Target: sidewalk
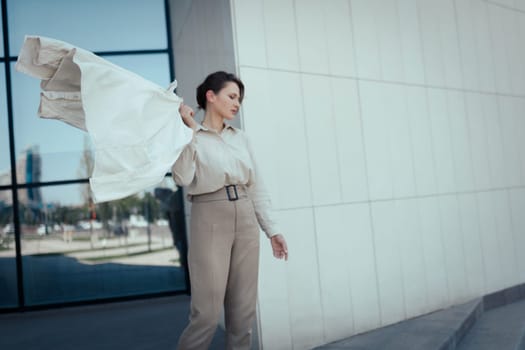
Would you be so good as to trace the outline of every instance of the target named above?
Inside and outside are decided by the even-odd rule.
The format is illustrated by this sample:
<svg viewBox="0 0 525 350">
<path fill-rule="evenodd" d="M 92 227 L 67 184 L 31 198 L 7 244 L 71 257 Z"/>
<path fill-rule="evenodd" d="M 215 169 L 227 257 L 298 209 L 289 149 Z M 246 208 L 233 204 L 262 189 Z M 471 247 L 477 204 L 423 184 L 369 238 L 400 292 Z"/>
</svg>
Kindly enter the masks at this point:
<svg viewBox="0 0 525 350">
<path fill-rule="evenodd" d="M 188 321 L 190 296 L 176 296 L 151 299 L 19 313 L 0 314 L 0 349 L 12 350 L 72 350 L 120 350 L 160 350 L 175 349 L 178 338 Z M 474 350 L 525 350 L 525 285 L 514 287 L 465 303 L 325 345 L 317 348 L 321 350 Z M 224 349 L 225 335 L 219 326 L 209 349 L 214 350 Z M 257 348 L 256 334 L 254 334 L 254 349 Z"/>
<path fill-rule="evenodd" d="M 480 300 L 476 300 L 471 302 L 449 308 L 374 330 L 323 346 L 316 348 L 319 350 L 333 350 L 337 349 L 358 350 L 428 350 L 449 349 L 448 344 L 454 344 L 464 336 L 464 329 L 463 325 L 471 321 L 469 318 L 475 312 Z"/>
<path fill-rule="evenodd" d="M 178 338 L 187 323 L 189 312 L 189 296 L 177 296 L 153 299 L 57 309 L 42 311 L 33 311 L 24 313 L 0 314 L 0 349 L 11 350 L 117 350 L 121 349 L 132 350 L 162 350 L 175 349 Z M 210 349 L 224 349 L 224 332 L 218 327 Z"/>
<path fill-rule="evenodd" d="M 525 350 L 525 285 L 518 285 L 485 296 L 463 304 L 454 306 L 384 327 L 318 347 L 317 350 L 451 350 Z"/>
</svg>

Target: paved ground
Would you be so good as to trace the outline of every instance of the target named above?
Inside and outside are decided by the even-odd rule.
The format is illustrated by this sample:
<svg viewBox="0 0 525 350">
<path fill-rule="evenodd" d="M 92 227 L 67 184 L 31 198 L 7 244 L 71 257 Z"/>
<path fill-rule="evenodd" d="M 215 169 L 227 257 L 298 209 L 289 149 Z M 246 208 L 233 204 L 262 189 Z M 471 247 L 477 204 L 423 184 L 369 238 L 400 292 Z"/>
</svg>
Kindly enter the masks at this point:
<svg viewBox="0 0 525 350">
<path fill-rule="evenodd" d="M 29 312 L 0 315 L 0 349 L 13 350 L 115 350 L 123 349 L 130 350 L 162 350 L 175 349 L 178 338 L 187 322 L 189 310 L 189 296 L 177 296 L 137 301 Z M 218 327 L 210 350 L 224 349 L 224 332 Z"/>
<path fill-rule="evenodd" d="M 115 349 L 138 350 L 162 350 L 175 349 L 179 336 L 186 325 L 189 311 L 189 296 L 177 296 L 135 301 L 19 313 L 0 314 L 0 349 L 33 350 L 68 350 Z M 525 350 L 525 300 L 514 289 L 506 291 L 378 329 L 316 348 L 323 350 L 454 350 Z M 210 349 L 224 349 L 224 333 L 219 326 Z M 257 350 L 257 341 L 252 348 Z"/>
<path fill-rule="evenodd" d="M 522 338 L 525 334 L 525 301 L 520 301 L 488 311 L 477 321 L 458 348 L 458 350 L 489 350 L 524 349 L 525 345 Z"/>
<path fill-rule="evenodd" d="M 524 292 L 522 286 L 519 286 L 459 305 L 442 310 L 335 342 L 316 348 L 320 350 L 453 350 L 525 350 L 525 301 L 522 297 Z"/>
<path fill-rule="evenodd" d="M 465 322 L 469 322 L 469 318 L 475 312 L 480 301 L 479 299 L 467 303 L 449 308 L 402 322 L 389 326 L 378 329 L 319 347 L 316 349 L 323 350 L 334 350 L 338 349 L 359 350 L 436 350 L 441 349 L 454 342 L 465 334 L 462 331 Z"/>
</svg>

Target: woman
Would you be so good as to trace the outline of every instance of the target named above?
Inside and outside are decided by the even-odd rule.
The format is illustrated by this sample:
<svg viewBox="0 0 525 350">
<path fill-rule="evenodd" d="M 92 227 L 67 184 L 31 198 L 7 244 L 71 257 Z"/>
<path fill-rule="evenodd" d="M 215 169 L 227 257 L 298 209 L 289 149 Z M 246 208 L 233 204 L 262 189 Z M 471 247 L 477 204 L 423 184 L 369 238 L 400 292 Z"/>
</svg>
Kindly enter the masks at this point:
<svg viewBox="0 0 525 350">
<path fill-rule="evenodd" d="M 288 254 L 286 242 L 270 217 L 270 203 L 268 195 L 263 185 L 245 134 L 240 130 L 228 125 L 225 121 L 233 120 L 238 112 L 244 96 L 244 85 L 235 75 L 220 71 L 210 74 L 197 89 L 198 106 L 206 112 L 201 126 L 194 121 L 192 108 L 182 104 L 179 110 L 184 123 L 193 130 L 193 138 L 173 166 L 172 173 L 177 185 L 186 186 L 192 205 L 188 262 L 192 293 L 190 321 L 179 340 L 179 350 L 207 349 L 213 337 L 223 305 L 225 311 L 226 349 L 249 349 L 251 345 L 251 330 L 256 308 L 259 250 L 259 225 L 270 239 L 274 257 L 287 260 Z"/>
</svg>

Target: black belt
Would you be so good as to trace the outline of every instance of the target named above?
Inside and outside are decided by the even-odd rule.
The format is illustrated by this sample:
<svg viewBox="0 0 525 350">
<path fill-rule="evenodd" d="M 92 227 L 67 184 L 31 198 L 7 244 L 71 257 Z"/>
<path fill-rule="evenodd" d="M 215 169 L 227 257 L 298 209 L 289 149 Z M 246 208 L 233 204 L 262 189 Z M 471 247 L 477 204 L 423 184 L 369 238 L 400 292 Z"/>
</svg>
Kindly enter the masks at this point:
<svg viewBox="0 0 525 350">
<path fill-rule="evenodd" d="M 193 202 L 201 202 L 222 200 L 235 201 L 244 198 L 248 197 L 247 189 L 245 185 L 236 184 L 238 185 L 228 185 L 214 192 L 201 194 L 197 195 L 189 195 L 189 200 Z"/>
<path fill-rule="evenodd" d="M 235 201 L 239 199 L 239 197 L 237 189 L 237 185 L 229 185 L 225 187 L 227 195 L 229 201 Z"/>
</svg>

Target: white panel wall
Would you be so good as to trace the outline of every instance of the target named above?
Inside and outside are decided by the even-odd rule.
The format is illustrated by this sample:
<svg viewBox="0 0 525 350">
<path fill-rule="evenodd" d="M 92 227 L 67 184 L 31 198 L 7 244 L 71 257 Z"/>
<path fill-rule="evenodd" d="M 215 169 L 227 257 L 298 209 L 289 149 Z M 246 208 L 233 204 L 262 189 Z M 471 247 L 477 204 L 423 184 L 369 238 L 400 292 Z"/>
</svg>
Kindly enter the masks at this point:
<svg viewBox="0 0 525 350">
<path fill-rule="evenodd" d="M 430 121 L 430 125 L 436 177 L 437 181 L 437 191 L 442 194 L 454 192 L 456 186 L 454 162 L 454 154 L 452 148 L 451 130 L 450 125 L 448 111 L 447 91 L 444 89 L 427 88 L 428 106 L 428 114 Z"/>
<path fill-rule="evenodd" d="M 437 182 L 432 145 L 432 132 L 428 110 L 428 106 L 426 89 L 415 86 L 406 86 L 406 93 L 408 125 L 411 131 L 411 142 L 413 155 L 414 173 L 416 190 L 416 194 L 420 196 L 434 194 L 437 192 Z"/>
<path fill-rule="evenodd" d="M 510 202 L 512 223 L 513 227 L 514 239 L 514 243 L 516 247 L 522 247 L 525 242 L 525 236 L 520 233 L 525 224 L 525 216 L 521 214 L 525 208 L 525 191 L 521 188 L 510 191 Z M 517 268 L 520 281 L 525 279 L 525 254 L 516 253 L 517 261 Z"/>
<path fill-rule="evenodd" d="M 287 234 L 287 240 L 291 247 L 302 247 L 293 251 L 294 258 L 287 263 L 288 300 L 290 315 L 291 340 L 294 348 L 311 348 L 317 344 L 319 339 L 323 339 L 324 329 L 324 316 L 322 299 L 323 295 L 322 290 L 320 267 L 318 257 L 318 247 L 316 240 L 314 214 L 312 208 L 289 210 L 279 213 L 278 217 L 283 225 L 283 229 Z M 261 291 L 269 286 L 262 286 Z M 265 330 L 263 323 L 262 331 L 264 334 Z"/>
<path fill-rule="evenodd" d="M 464 253 L 465 249 L 461 229 L 461 222 L 459 208 L 457 198 L 455 195 L 440 196 L 438 199 L 440 215 L 440 219 L 443 243 L 443 247 L 445 254 L 445 265 L 449 295 L 450 301 L 467 300 L 469 296 L 468 291 L 466 270 L 464 260 Z"/>
<path fill-rule="evenodd" d="M 471 141 L 469 133 L 467 114 L 464 95 L 462 92 L 448 90 L 447 95 L 448 111 L 450 131 L 451 145 L 455 174 L 456 187 L 457 191 L 463 192 L 474 191 L 475 185 L 470 145 Z"/>
<path fill-rule="evenodd" d="M 425 264 L 420 222 L 417 214 L 418 210 L 418 201 L 415 199 L 399 200 L 395 201 L 395 212 L 394 233 L 400 244 L 400 250 L 402 273 L 405 307 L 405 317 L 414 317 L 422 314 L 428 311 L 428 293 L 425 278 Z"/>
<path fill-rule="evenodd" d="M 395 202 L 391 201 L 379 201 L 372 204 L 372 222 L 374 233 L 374 244 L 376 259 L 376 265 L 380 307 L 382 325 L 395 322 L 404 318 L 405 314 L 405 302 L 403 284 L 402 267 L 400 251 L 400 242 L 396 234 L 394 226 L 396 217 L 395 208 Z"/>
<path fill-rule="evenodd" d="M 420 21 L 418 11 L 417 0 L 398 0 L 397 12 L 399 17 L 401 48 L 403 63 L 404 81 L 417 84 L 424 84 L 425 78 L 421 36 L 420 27 Z"/>
<path fill-rule="evenodd" d="M 431 310 L 436 310 L 450 303 L 449 291 L 450 287 L 448 283 L 446 264 L 446 254 L 440 216 L 438 198 L 434 197 L 422 197 L 417 199 L 418 209 L 416 213 L 420 223 L 422 240 L 422 250 L 424 258 L 425 274 L 425 279 L 427 291 L 427 308 Z"/>
<path fill-rule="evenodd" d="M 360 108 L 357 83 L 354 79 L 340 78 L 330 78 L 331 84 L 332 109 L 335 122 L 335 129 L 337 145 L 337 152 L 339 159 L 339 166 L 341 186 L 340 193 L 344 203 L 368 200 L 369 197 L 362 130 L 362 121 L 360 115 Z"/>
<path fill-rule="evenodd" d="M 463 254 L 465 263 L 466 285 L 466 295 L 470 298 L 479 295 L 481 291 L 485 291 L 485 276 L 483 271 L 484 263 L 480 234 L 480 225 L 478 205 L 475 194 L 471 193 L 460 194 L 457 198 L 460 212 L 461 224 L 461 231 L 463 247 Z"/>
<path fill-rule="evenodd" d="M 482 103 L 488 96 L 486 95 L 474 93 L 465 93 L 466 104 L 468 125 L 468 130 L 470 137 L 470 148 L 472 160 L 474 176 L 475 190 L 488 190 L 491 186 L 491 181 L 489 164 L 488 159 L 488 145 L 487 128 L 485 120 L 485 112 Z"/>
<path fill-rule="evenodd" d="M 259 312 L 262 349 L 305 349 L 448 306 L 525 281 L 525 259 L 518 249 L 525 244 L 525 97 L 525 6 L 524 0 L 231 0 L 237 71 L 247 86 L 242 123 L 251 140 L 290 248 L 290 261 L 285 263 L 273 260 L 267 241 L 263 242 Z"/>
</svg>

